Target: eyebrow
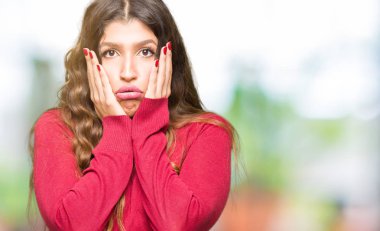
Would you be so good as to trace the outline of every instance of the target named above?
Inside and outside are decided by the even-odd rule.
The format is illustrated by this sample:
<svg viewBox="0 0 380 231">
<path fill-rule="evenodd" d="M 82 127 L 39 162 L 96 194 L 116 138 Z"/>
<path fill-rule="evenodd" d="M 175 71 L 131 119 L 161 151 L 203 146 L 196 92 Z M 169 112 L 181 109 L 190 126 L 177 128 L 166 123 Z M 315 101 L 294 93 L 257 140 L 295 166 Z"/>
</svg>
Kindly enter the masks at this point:
<svg viewBox="0 0 380 231">
<path fill-rule="evenodd" d="M 111 42 L 103 42 L 99 44 L 99 49 L 100 51 L 102 47 L 107 46 L 111 47 L 115 47 L 119 48 L 123 46 L 119 43 Z M 152 43 L 157 46 L 156 42 L 155 41 L 151 39 L 146 39 L 148 40 L 144 40 L 133 44 L 135 46 L 143 46 L 147 44 Z"/>
</svg>

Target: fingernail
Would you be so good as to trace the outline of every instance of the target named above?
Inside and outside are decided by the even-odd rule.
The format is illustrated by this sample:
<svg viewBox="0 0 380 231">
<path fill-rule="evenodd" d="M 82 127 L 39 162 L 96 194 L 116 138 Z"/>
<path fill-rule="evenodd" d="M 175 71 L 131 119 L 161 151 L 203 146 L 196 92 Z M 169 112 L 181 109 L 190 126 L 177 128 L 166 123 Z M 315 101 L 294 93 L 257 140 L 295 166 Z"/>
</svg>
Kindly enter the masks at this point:
<svg viewBox="0 0 380 231">
<path fill-rule="evenodd" d="M 158 67 L 159 63 L 159 62 L 158 58 L 156 61 L 155 59 L 155 67 Z"/>
<path fill-rule="evenodd" d="M 171 50 L 172 50 L 172 45 L 170 41 L 169 42 L 167 45 L 168 49 Z"/>
<path fill-rule="evenodd" d="M 167 47 L 165 46 L 163 51 L 166 56 L 167 51 Z"/>
<path fill-rule="evenodd" d="M 97 68 L 100 73 L 101 70 L 99 63 L 98 65 L 97 63 Z"/>
<path fill-rule="evenodd" d="M 93 56 L 91 50 L 89 53 L 91 59 L 93 59 Z"/>
<path fill-rule="evenodd" d="M 86 57 L 88 54 L 88 52 L 86 48 L 83 48 L 83 52 Z"/>
</svg>

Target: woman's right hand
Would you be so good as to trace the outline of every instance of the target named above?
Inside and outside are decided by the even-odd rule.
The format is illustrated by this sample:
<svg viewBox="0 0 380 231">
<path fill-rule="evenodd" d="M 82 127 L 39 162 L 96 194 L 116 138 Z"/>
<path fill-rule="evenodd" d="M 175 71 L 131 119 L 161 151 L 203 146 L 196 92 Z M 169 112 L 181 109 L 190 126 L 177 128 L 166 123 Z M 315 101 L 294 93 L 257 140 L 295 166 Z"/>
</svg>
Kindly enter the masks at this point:
<svg viewBox="0 0 380 231">
<path fill-rule="evenodd" d="M 107 75 L 104 69 L 99 63 L 95 52 L 87 48 L 83 48 L 87 66 L 87 75 L 89 83 L 91 98 L 94 104 L 96 112 L 101 119 L 106 116 L 117 115 L 126 115 L 126 114 L 117 100 L 113 92 Z"/>
</svg>

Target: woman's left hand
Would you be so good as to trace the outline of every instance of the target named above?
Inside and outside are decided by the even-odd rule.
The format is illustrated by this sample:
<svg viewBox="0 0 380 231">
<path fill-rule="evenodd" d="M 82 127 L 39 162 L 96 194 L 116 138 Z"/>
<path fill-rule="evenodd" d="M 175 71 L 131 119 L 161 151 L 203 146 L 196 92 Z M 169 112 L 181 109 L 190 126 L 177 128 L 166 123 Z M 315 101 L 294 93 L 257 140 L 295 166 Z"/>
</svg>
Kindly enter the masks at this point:
<svg viewBox="0 0 380 231">
<path fill-rule="evenodd" d="M 161 49 L 160 56 L 159 60 L 155 60 L 154 66 L 152 69 L 150 76 L 147 90 L 145 96 L 147 98 L 155 99 L 158 98 L 169 98 L 171 91 L 172 69 L 172 51 L 171 42 L 169 42 Z"/>
</svg>

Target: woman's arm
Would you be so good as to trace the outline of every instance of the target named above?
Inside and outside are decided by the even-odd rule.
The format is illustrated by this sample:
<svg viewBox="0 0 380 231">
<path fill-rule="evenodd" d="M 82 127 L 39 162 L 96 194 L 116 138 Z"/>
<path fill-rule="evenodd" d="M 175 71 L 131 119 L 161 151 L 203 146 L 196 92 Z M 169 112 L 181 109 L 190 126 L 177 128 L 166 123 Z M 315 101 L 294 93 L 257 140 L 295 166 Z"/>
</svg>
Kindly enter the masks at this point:
<svg viewBox="0 0 380 231">
<path fill-rule="evenodd" d="M 90 161 L 90 166 L 83 171 L 83 177 L 78 175 L 75 156 L 72 150 L 71 140 L 68 135 L 68 129 L 58 118 L 56 111 L 50 111 L 43 114 L 36 124 L 35 131 L 34 164 L 34 177 L 36 198 L 41 214 L 50 230 L 103 230 L 113 208 L 123 193 L 128 184 L 132 169 L 133 161 L 131 138 L 131 119 L 127 116 L 109 116 L 103 118 L 103 137 L 93 151 L 94 158 Z"/>
<path fill-rule="evenodd" d="M 218 219 L 226 203 L 228 197 L 230 186 L 231 141 L 226 131 L 222 128 L 208 124 L 202 124 L 201 132 L 191 146 L 178 176 L 173 170 L 166 152 L 166 143 L 165 131 L 169 119 L 167 99 L 146 99 L 141 103 L 132 123 L 132 135 L 137 176 L 141 183 L 146 199 L 143 203 L 154 230 L 209 230 Z"/>
</svg>

